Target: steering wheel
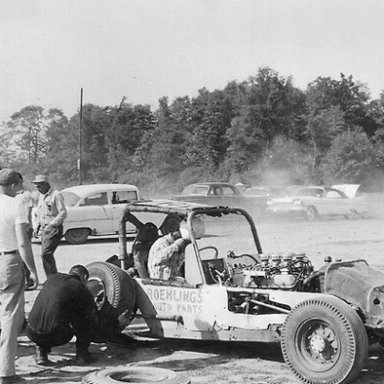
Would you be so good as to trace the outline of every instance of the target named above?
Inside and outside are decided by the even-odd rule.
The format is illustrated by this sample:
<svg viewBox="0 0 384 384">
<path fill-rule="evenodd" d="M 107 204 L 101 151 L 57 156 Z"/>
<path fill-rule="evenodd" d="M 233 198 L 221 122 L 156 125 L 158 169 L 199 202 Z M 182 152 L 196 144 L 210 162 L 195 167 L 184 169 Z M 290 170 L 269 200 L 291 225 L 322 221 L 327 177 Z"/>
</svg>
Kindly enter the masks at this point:
<svg viewBox="0 0 384 384">
<path fill-rule="evenodd" d="M 199 252 L 204 251 L 210 249 L 212 249 L 214 252 L 214 257 L 212 258 L 217 259 L 218 257 L 218 253 L 219 253 L 217 248 L 213 246 L 207 246 L 202 248 L 201 249 L 200 247 Z"/>
<path fill-rule="evenodd" d="M 220 271 L 217 269 L 216 269 L 214 265 L 209 263 L 208 266 L 208 272 L 210 277 L 214 283 L 219 284 L 225 280 L 228 274 L 226 270 Z"/>
</svg>

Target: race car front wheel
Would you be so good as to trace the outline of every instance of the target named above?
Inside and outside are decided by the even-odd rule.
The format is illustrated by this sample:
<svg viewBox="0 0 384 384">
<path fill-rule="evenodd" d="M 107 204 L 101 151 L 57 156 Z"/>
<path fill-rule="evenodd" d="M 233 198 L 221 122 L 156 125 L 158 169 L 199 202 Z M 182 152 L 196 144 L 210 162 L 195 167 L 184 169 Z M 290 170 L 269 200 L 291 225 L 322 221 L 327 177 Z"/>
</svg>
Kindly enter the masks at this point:
<svg viewBox="0 0 384 384">
<path fill-rule="evenodd" d="M 284 323 L 281 346 L 283 355 L 286 362 L 297 376 L 307 384 L 318 384 L 322 383 L 333 384 L 349 383 L 357 377 L 366 363 L 368 352 L 368 337 L 362 321 L 354 309 L 338 298 L 330 296 L 306 300 L 293 309 Z"/>
</svg>

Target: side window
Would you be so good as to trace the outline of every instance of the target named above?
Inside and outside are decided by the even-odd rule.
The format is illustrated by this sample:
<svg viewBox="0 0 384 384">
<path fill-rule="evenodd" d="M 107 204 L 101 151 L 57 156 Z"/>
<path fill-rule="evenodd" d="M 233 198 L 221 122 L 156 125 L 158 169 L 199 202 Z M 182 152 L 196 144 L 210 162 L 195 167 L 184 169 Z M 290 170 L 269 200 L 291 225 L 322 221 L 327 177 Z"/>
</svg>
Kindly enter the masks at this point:
<svg viewBox="0 0 384 384">
<path fill-rule="evenodd" d="M 114 191 L 112 194 L 112 204 L 125 204 L 133 201 L 137 201 L 138 199 L 137 192 L 135 191 Z"/>
<path fill-rule="evenodd" d="M 108 203 L 107 193 L 105 192 L 101 193 L 89 196 L 82 201 L 84 202 L 81 202 L 80 206 L 97 206 L 109 204 Z"/>
<path fill-rule="evenodd" d="M 223 187 L 222 190 L 222 194 L 225 195 L 233 195 L 235 194 L 232 188 L 228 187 Z"/>
<path fill-rule="evenodd" d="M 336 191 L 328 191 L 326 195 L 327 198 L 341 198 L 341 195 Z"/>
</svg>

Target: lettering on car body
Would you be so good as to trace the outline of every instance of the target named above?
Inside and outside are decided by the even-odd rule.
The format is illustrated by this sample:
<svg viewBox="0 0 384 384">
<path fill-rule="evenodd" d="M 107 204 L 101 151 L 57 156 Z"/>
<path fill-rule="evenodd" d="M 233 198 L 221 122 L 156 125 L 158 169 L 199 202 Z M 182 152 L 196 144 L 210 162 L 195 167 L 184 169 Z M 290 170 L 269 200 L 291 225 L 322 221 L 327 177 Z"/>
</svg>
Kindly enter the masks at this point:
<svg viewBox="0 0 384 384">
<path fill-rule="evenodd" d="M 156 310 L 160 312 L 182 313 L 189 314 L 198 314 L 202 313 L 202 296 L 200 290 L 192 289 L 169 287 L 149 287 L 145 290 L 148 296 Z"/>
</svg>

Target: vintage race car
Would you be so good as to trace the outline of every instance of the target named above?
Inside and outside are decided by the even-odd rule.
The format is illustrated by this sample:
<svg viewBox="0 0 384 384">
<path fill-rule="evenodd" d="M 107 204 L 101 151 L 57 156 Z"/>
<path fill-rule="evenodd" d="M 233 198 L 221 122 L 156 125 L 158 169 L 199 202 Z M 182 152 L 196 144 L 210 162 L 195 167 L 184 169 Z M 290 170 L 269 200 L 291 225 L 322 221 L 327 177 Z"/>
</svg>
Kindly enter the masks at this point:
<svg viewBox="0 0 384 384">
<path fill-rule="evenodd" d="M 96 262 L 89 264 L 91 290 L 99 308 L 112 305 L 117 315 L 125 312 L 128 318 L 141 317 L 147 327 L 145 335 L 157 338 L 172 338 L 202 340 L 216 340 L 226 342 L 255 342 L 280 343 L 284 359 L 296 375 L 306 383 L 349 383 L 357 377 L 366 363 L 369 343 L 384 340 L 384 274 L 371 269 L 364 260 L 344 261 L 326 260 L 324 266 L 317 271 L 305 254 L 264 254 L 251 216 L 244 209 L 202 206 L 172 201 L 159 207 L 155 202 L 135 202 L 127 205 L 120 222 L 119 257 L 113 262 Z M 179 270 L 179 275 L 173 281 L 136 277 L 130 261 L 130 251 L 126 236 L 126 218 L 142 212 L 158 212 L 164 214 L 174 214 L 187 221 L 192 237 L 191 242 L 186 248 L 184 262 Z M 198 239 L 194 236 L 192 222 L 197 218 L 203 221 L 205 229 L 204 236 Z"/>
</svg>

